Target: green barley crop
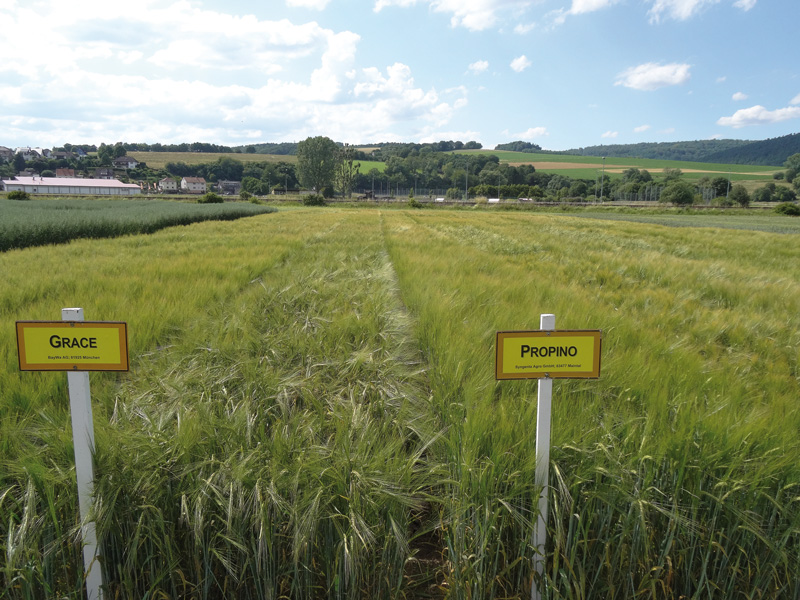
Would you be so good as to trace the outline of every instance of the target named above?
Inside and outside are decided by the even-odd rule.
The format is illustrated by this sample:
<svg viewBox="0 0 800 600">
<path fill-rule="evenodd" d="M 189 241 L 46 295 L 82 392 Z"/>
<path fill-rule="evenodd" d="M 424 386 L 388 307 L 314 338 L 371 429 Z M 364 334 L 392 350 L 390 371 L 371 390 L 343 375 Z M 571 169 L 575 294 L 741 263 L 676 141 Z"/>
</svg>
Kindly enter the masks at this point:
<svg viewBox="0 0 800 600">
<path fill-rule="evenodd" d="M 0 251 L 34 246 L 64 243 L 74 239 L 118 237 L 124 235 L 151 233 L 167 227 L 209 220 L 229 220 L 273 211 L 276 209 L 251 204 L 237 203 L 218 205 L 202 205 L 158 200 L 108 199 L 98 200 L 76 199 L 37 199 L 27 202 L 0 199 Z"/>
<path fill-rule="evenodd" d="M 95 417 L 97 433 L 97 530 L 103 548 L 105 577 L 111 597 L 361 598 L 369 592 L 383 598 L 401 597 L 407 589 L 430 584 L 420 568 L 412 581 L 405 572 L 432 517 L 428 500 L 437 469 L 427 463 L 428 446 L 435 440 L 437 426 L 427 407 L 428 395 L 419 355 L 410 343 L 409 322 L 396 297 L 394 276 L 373 218 L 325 214 L 308 224 L 309 213 L 294 213 L 274 225 L 270 220 L 213 226 L 213 232 L 231 232 L 208 260 L 197 254 L 179 266 L 188 273 L 168 286 L 177 294 L 187 293 L 183 314 L 175 316 L 170 329 L 134 343 L 138 355 L 130 378 L 122 377 L 117 388 L 106 389 Z M 0 525 L 5 549 L 4 583 L 13 597 L 79 594 L 74 488 L 70 480 L 69 433 L 54 434 L 66 415 L 52 405 L 62 390 L 56 384 L 35 411 L 7 408 L 4 431 L 32 442 L 6 453 L 2 483 L 3 511 L 11 520 Z M 100 265 L 121 247 L 147 240 L 132 238 L 119 242 L 71 244 L 67 252 L 74 255 L 90 244 Z M 126 311 L 140 324 L 153 315 L 146 304 L 157 298 L 146 292 L 129 296 Z M 129 267 L 126 278 L 154 277 L 157 266 L 144 259 Z M 191 248 L 202 244 L 212 225 L 182 231 Z M 174 233 L 162 232 L 143 253 L 165 252 Z M 223 271 L 234 256 L 242 263 L 216 282 L 212 264 Z M 57 467 L 61 478 L 34 479 L 30 467 L 45 475 Z M 191 276 L 198 277 L 206 289 L 191 286 Z M 31 565 L 36 579 L 27 579 L 24 565 Z"/>
<path fill-rule="evenodd" d="M 492 382 L 494 332 L 500 330 L 537 329 L 539 313 L 555 313 L 560 328 L 604 330 L 602 379 L 596 382 L 563 381 L 555 386 L 551 478 L 551 521 L 545 589 L 547 598 L 671 598 L 798 597 L 797 571 L 800 566 L 799 470 L 793 456 L 797 454 L 800 413 L 796 405 L 800 352 L 800 273 L 793 238 L 756 232 L 672 228 L 546 216 L 496 214 L 479 216 L 435 212 L 395 215 L 386 220 L 387 239 L 405 302 L 419 320 L 420 343 L 430 363 L 434 400 L 449 417 L 447 454 L 441 458 L 450 468 L 452 485 L 441 513 L 448 562 L 445 575 L 449 598 L 523 597 L 529 594 L 535 429 L 535 385 L 526 382 Z"/>
<path fill-rule="evenodd" d="M 796 463 L 800 414 L 796 405 L 800 368 L 800 271 L 793 236 L 709 228 L 677 228 L 555 215 L 444 211 L 301 209 L 227 223 L 203 223 L 145 235 L 10 252 L 0 257 L 8 285 L 0 290 L 0 313 L 4 320 L 57 318 L 61 306 L 83 306 L 89 319 L 129 320 L 133 364 L 129 375 L 92 375 L 97 441 L 97 524 L 109 597 L 185 598 L 528 598 L 532 581 L 532 524 L 535 519 L 535 381 L 493 381 L 495 331 L 538 328 L 539 313 L 554 312 L 558 328 L 600 328 L 604 332 L 601 380 L 557 382 L 554 388 L 549 537 L 544 587 L 546 599 L 645 598 L 800 598 L 800 470 Z M 80 597 L 80 564 L 71 444 L 63 374 L 17 373 L 10 326 L 0 333 L 0 597 Z"/>
</svg>

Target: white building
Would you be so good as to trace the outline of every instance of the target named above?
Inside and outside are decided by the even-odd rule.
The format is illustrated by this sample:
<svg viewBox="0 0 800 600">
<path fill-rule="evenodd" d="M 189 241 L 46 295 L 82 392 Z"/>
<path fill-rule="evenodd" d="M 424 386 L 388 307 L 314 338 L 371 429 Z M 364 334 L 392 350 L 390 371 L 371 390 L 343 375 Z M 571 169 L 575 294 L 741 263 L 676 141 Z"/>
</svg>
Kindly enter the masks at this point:
<svg viewBox="0 0 800 600">
<path fill-rule="evenodd" d="M 141 193 L 140 185 L 133 184 L 126 184 L 116 180 L 107 180 L 76 178 L 69 179 L 61 178 L 33 176 L 35 177 L 17 177 L 11 180 L 0 180 L 0 188 L 6 192 L 15 191 L 22 191 L 32 194 L 71 195 L 108 195 L 119 196 L 136 195 Z"/>
<path fill-rule="evenodd" d="M 206 182 L 204 178 L 198 177 L 184 177 L 181 181 L 181 190 L 191 193 L 204 194 L 206 191 Z"/>
<path fill-rule="evenodd" d="M 127 156 L 123 156 L 114 159 L 113 162 L 114 167 L 128 169 L 133 169 L 137 167 L 139 163 L 131 157 Z"/>
<path fill-rule="evenodd" d="M 178 192 L 178 184 L 176 180 L 172 178 L 167 177 L 162 179 L 158 183 L 158 187 L 161 192 Z"/>
</svg>

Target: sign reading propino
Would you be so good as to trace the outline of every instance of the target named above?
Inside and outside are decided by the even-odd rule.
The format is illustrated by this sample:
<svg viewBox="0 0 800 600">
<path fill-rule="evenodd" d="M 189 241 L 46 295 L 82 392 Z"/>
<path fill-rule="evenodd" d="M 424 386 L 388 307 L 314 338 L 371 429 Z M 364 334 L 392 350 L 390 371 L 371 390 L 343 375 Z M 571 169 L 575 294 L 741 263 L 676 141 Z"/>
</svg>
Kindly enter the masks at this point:
<svg viewBox="0 0 800 600">
<path fill-rule="evenodd" d="M 128 354 L 127 324 L 123 322 L 55 321 L 17 321 L 16 326 L 20 371 L 129 371 Z"/>
<path fill-rule="evenodd" d="M 512 379 L 571 378 L 594 379 L 600 376 L 601 330 L 539 330 L 528 331 L 497 332 L 496 357 L 496 380 Z"/>
</svg>

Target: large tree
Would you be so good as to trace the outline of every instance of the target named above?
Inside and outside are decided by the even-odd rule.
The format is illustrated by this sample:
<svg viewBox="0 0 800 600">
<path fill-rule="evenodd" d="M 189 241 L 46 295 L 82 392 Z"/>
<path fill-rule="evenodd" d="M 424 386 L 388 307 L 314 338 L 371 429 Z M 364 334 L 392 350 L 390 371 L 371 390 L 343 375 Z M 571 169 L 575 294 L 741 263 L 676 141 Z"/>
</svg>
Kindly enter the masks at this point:
<svg viewBox="0 0 800 600">
<path fill-rule="evenodd" d="M 800 153 L 796 153 L 788 157 L 784 165 L 786 168 L 785 179 L 790 183 L 792 183 L 800 171 Z"/>
<path fill-rule="evenodd" d="M 352 194 L 352 190 L 361 165 L 360 163 L 354 162 L 356 154 L 355 149 L 351 146 L 345 145 L 337 150 L 337 159 L 334 177 L 335 177 L 336 186 L 341 192 L 344 197 L 350 198 Z"/>
<path fill-rule="evenodd" d="M 734 202 L 738 204 L 742 207 L 747 207 L 750 203 L 750 196 L 745 187 L 741 184 L 737 184 L 732 187 L 729 195 L 730 201 Z"/>
<path fill-rule="evenodd" d="M 659 197 L 660 202 L 669 203 L 679 206 L 691 205 L 694 201 L 695 190 L 691 185 L 684 181 L 676 180 L 667 185 Z"/>
<path fill-rule="evenodd" d="M 308 137 L 297 145 L 297 174 L 301 185 L 318 193 L 325 187 L 333 183 L 337 162 L 337 144 L 326 136 Z"/>
</svg>

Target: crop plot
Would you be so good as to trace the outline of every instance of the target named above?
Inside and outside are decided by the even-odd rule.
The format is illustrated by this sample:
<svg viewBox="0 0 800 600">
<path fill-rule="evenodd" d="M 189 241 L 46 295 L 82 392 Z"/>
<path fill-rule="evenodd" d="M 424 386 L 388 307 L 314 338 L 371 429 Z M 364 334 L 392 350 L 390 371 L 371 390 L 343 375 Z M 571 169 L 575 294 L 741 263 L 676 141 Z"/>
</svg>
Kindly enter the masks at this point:
<svg viewBox="0 0 800 600">
<path fill-rule="evenodd" d="M 63 305 L 83 306 L 89 319 L 127 320 L 131 338 L 131 372 L 97 379 L 97 531 L 103 545 L 108 588 L 120 597 L 253 598 L 529 598 L 533 557 L 535 382 L 494 380 L 495 332 L 535 328 L 540 313 L 555 313 L 561 328 L 603 330 L 603 372 L 600 381 L 559 380 L 554 391 L 547 588 L 551 598 L 797 596 L 800 547 L 797 384 L 800 373 L 800 252 L 792 234 L 643 223 L 532 213 L 347 208 L 294 210 L 228 222 L 210 222 L 111 240 L 81 240 L 62 247 L 34 248 L 0 255 L 7 285 L 0 290 L 0 313 L 6 321 L 53 318 Z M 54 373 L 18 373 L 10 331 L 0 333 L 0 512 L 0 579 L 9 598 L 79 595 L 80 560 L 73 536 L 77 513 L 63 381 Z"/>
</svg>

